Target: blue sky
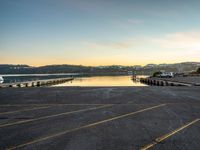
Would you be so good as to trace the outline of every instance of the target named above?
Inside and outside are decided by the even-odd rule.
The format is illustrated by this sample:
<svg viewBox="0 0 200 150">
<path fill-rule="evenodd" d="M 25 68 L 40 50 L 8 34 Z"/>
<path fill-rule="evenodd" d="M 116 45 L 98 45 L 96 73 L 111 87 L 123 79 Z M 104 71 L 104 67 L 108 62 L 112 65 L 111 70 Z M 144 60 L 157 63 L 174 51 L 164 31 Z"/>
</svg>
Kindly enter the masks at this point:
<svg viewBox="0 0 200 150">
<path fill-rule="evenodd" d="M 148 63 L 170 63 L 186 61 L 199 61 L 200 55 L 200 1 L 196 0 L 169 0 L 167 1 L 161 0 L 72 0 L 0 0 L 0 63 L 13 64 L 27 64 L 37 66 L 49 64 L 71 64 L 94 65 L 110 65 L 114 64 L 125 65 L 144 65 Z"/>
</svg>

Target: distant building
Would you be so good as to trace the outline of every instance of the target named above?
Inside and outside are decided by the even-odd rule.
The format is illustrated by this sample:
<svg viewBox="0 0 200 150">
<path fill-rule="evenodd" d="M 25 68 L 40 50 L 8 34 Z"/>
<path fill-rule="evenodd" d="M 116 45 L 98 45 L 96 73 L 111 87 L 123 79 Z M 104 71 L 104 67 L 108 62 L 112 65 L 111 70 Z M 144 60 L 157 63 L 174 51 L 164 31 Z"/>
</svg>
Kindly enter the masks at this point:
<svg viewBox="0 0 200 150">
<path fill-rule="evenodd" d="M 141 70 L 143 67 L 139 65 L 136 65 L 132 67 L 134 68 L 132 69 L 137 70 Z"/>
<path fill-rule="evenodd" d="M 153 68 L 157 66 L 156 64 L 148 64 L 143 68 L 149 68 L 147 69 Z"/>
<path fill-rule="evenodd" d="M 134 73 L 131 71 L 126 72 L 129 74 L 127 75 L 132 75 Z"/>
<path fill-rule="evenodd" d="M 162 67 L 166 67 L 170 65 L 166 64 L 160 64 L 157 66 Z"/>
</svg>

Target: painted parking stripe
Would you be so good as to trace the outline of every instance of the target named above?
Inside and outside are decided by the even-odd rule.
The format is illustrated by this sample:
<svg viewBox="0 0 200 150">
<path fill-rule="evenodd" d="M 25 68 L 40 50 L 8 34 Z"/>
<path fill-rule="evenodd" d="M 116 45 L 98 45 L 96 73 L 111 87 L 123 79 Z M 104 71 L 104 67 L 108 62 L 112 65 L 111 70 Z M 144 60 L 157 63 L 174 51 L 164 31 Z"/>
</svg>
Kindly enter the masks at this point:
<svg viewBox="0 0 200 150">
<path fill-rule="evenodd" d="M 74 132 L 79 130 L 88 128 L 92 127 L 105 123 L 120 119 L 123 119 L 121 118 L 132 116 L 143 112 L 148 111 L 161 107 L 165 106 L 167 104 L 161 104 L 159 105 L 158 105 L 151 107 L 146 108 L 133 112 L 122 115 L 121 115 L 107 119 L 100 121 L 96 122 L 86 125 L 76 128 L 69 130 L 64 131 L 59 133 L 48 136 L 34 140 L 23 144 L 12 147 L 7 149 L 8 150 L 13 150 L 19 148 L 25 147 L 25 146 L 37 143 L 43 141 L 51 139 L 68 133 Z"/>
<path fill-rule="evenodd" d="M 78 104 L 73 103 L 69 104 L 71 103 L 68 104 L 64 103 L 59 103 L 55 104 L 57 103 L 47 104 L 0 104 L 0 107 L 29 107 L 27 106 L 34 107 L 38 107 L 53 106 L 83 106 L 88 105 L 88 106 L 92 105 L 90 106 L 105 105 L 148 105 L 159 104 L 163 104 L 161 103 L 141 103 L 143 104 L 139 103 L 132 103 L 135 101 L 131 101 L 127 103 L 76 103 Z M 176 105 L 183 104 L 190 104 L 199 105 L 200 103 L 198 102 L 177 102 L 179 103 L 175 102 L 171 102 L 173 103 L 164 103 L 168 105 L 169 104 L 170 106 L 170 104 L 174 105 L 178 104 Z"/>
<path fill-rule="evenodd" d="M 35 110 L 43 109 L 51 107 L 52 106 L 46 106 L 44 107 L 40 107 L 34 108 L 24 109 L 13 111 L 5 112 L 1 112 L 0 115 L 5 115 L 14 113 L 23 112 Z"/>
<path fill-rule="evenodd" d="M 67 115 L 80 112 L 84 112 L 86 111 L 99 109 L 114 106 L 112 105 L 103 105 L 105 106 L 93 107 L 88 108 L 84 109 L 81 109 L 73 111 L 61 113 L 53 115 L 41 117 L 33 119 L 31 119 L 20 121 L 15 122 L 11 123 L 4 124 L 0 125 L 0 128 L 11 126 L 16 125 L 27 123 L 37 121 L 51 118 L 60 116 L 65 115 Z"/>
<path fill-rule="evenodd" d="M 199 117 L 198 119 L 196 119 L 188 123 L 181 127 L 176 129 L 177 130 L 171 131 L 171 132 L 160 137 L 155 139 L 155 141 L 147 145 L 140 149 L 143 150 L 149 150 L 150 149 L 161 142 L 172 136 L 186 128 L 187 128 L 192 125 L 198 122 L 199 121 L 200 121 Z"/>
<path fill-rule="evenodd" d="M 111 103 L 102 104 L 102 103 L 95 104 L 97 103 L 87 103 L 89 104 L 86 103 L 82 104 L 84 103 L 72 104 L 74 103 L 70 104 L 62 103 L 58 103 L 56 104 L 0 104 L 0 107 L 25 107 L 30 106 L 34 107 L 45 106 L 75 106 L 90 105 L 107 105 Z"/>
</svg>

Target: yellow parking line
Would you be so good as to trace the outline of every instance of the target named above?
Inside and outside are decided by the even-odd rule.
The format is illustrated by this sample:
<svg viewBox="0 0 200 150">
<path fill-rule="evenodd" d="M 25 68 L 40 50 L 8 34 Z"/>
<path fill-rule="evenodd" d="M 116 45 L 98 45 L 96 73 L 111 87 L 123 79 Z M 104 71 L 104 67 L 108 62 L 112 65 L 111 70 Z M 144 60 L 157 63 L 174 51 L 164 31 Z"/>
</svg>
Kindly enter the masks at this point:
<svg viewBox="0 0 200 150">
<path fill-rule="evenodd" d="M 0 107 L 20 107 L 33 106 L 31 107 L 37 106 L 35 107 L 44 106 L 74 106 L 72 105 L 76 106 L 89 105 L 107 105 L 111 103 L 103 104 L 99 104 L 101 103 L 95 104 L 96 103 L 92 104 L 93 103 L 86 104 L 88 103 L 84 104 L 68 104 L 62 103 L 64 104 L 61 103 L 57 103 L 59 104 L 0 104 Z"/>
<path fill-rule="evenodd" d="M 160 137 L 155 139 L 155 141 L 147 145 L 140 149 L 143 150 L 147 150 L 151 148 L 157 144 L 170 137 L 184 129 L 198 122 L 199 121 L 200 121 L 199 117 L 198 119 L 193 120 L 193 121 L 188 123 L 181 127 L 171 132 Z"/>
<path fill-rule="evenodd" d="M 112 105 L 110 104 L 115 105 L 146 105 L 157 104 L 155 103 L 145 103 L 141 104 L 140 102 L 140 104 L 134 103 L 105 103 L 107 104 L 99 103 L 79 103 L 75 104 L 73 103 L 69 104 L 63 103 L 56 103 L 58 104 L 52 103 L 54 104 L 0 104 L 0 107 L 23 107 L 30 106 L 35 107 L 33 106 L 37 107 L 52 106 L 80 106 L 84 105 L 82 106 L 87 105 L 108 105 L 108 104 Z M 164 103 L 168 105 L 169 104 L 175 105 L 180 104 L 200 104 L 199 102 L 183 102 L 177 103 L 173 102 L 175 103 Z"/>
<path fill-rule="evenodd" d="M 42 107 L 32 108 L 19 110 L 7 112 L 1 112 L 0 115 L 4 115 L 14 113 L 23 112 L 27 111 L 36 110 L 43 109 L 51 107 L 52 106 L 44 106 L 46 107 Z"/>
<path fill-rule="evenodd" d="M 59 116 L 71 114 L 79 112 L 89 111 L 90 110 L 94 110 L 107 107 L 114 106 L 112 105 L 103 105 L 105 106 L 94 107 L 90 108 L 82 109 L 77 110 L 63 113 L 53 115 L 41 117 L 33 119 L 31 119 L 20 121 L 15 122 L 11 123 L 4 124 L 0 125 L 0 129 L 1 128 L 9 126 L 17 125 L 25 123 L 37 121 L 50 118 Z"/>
<path fill-rule="evenodd" d="M 160 104 L 162 105 L 158 105 L 151 107 L 149 107 L 144 109 L 129 113 L 122 115 L 121 115 L 107 119 L 93 123 L 86 125 L 76 128 L 69 130 L 68 130 L 55 134 L 45 137 L 34 140 L 23 144 L 12 147 L 7 149 L 8 150 L 13 150 L 19 148 L 21 148 L 25 146 L 33 144 L 46 140 L 53 138 L 69 133 L 83 129 L 92 127 L 98 125 L 108 122 L 112 121 L 126 117 L 147 111 L 157 108 L 167 105 L 165 104 Z"/>
</svg>

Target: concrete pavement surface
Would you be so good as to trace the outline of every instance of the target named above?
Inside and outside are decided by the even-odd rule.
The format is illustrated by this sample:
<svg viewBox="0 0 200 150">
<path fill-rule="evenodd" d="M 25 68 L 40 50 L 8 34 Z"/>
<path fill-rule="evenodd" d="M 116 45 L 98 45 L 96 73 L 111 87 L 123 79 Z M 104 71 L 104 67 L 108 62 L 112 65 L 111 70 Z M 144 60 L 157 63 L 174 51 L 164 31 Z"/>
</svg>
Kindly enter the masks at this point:
<svg viewBox="0 0 200 150">
<path fill-rule="evenodd" d="M 0 89 L 0 150 L 8 149 L 13 150 L 17 149 L 30 150 L 122 150 L 195 150 L 199 149 L 200 137 L 200 87 L 41 87 L 37 88 L 10 88 Z"/>
</svg>

